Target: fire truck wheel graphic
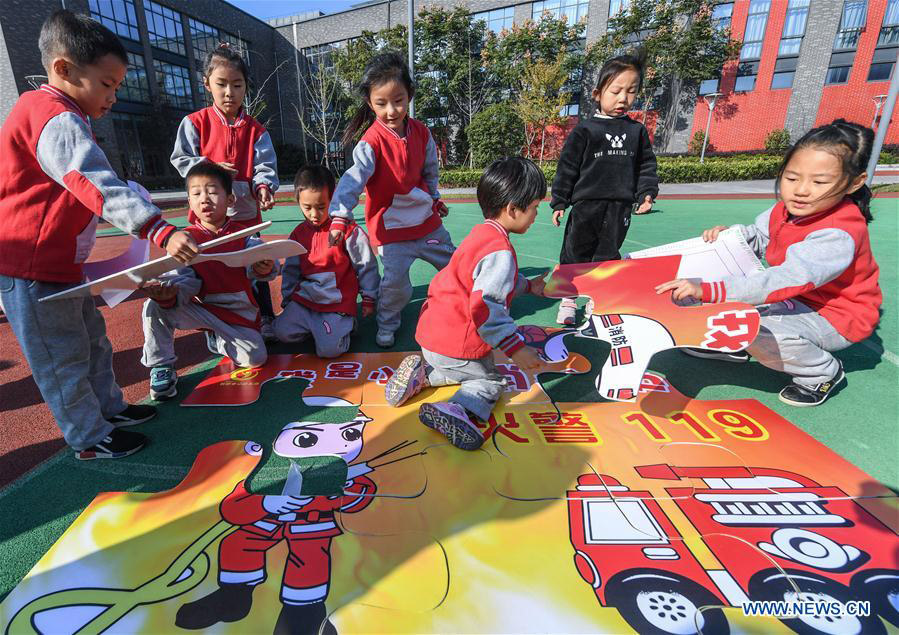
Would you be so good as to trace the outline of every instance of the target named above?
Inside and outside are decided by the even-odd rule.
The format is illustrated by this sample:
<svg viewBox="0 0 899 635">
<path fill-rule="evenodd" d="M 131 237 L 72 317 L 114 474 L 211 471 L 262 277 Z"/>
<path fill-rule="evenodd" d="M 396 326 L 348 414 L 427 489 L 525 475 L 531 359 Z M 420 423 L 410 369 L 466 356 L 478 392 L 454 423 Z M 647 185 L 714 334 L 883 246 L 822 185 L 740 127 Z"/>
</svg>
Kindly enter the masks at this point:
<svg viewBox="0 0 899 635">
<path fill-rule="evenodd" d="M 749 595 L 752 600 L 798 602 L 837 602 L 845 606 L 847 602 L 868 599 L 860 597 L 846 586 L 813 573 L 791 569 L 786 569 L 782 572 L 776 569 L 767 569 L 754 574 L 749 583 Z M 886 633 L 883 623 L 872 611 L 872 615 L 866 616 L 827 614 L 823 612 L 819 615 L 804 615 L 794 618 L 781 618 L 782 622 L 795 632 L 804 635 L 878 635 Z M 798 594 L 793 584 L 799 589 Z"/>
<path fill-rule="evenodd" d="M 725 635 L 729 633 L 729 626 L 721 608 L 703 608 L 721 606 L 722 602 L 708 590 L 688 579 L 676 574 L 648 569 L 620 572 L 609 581 L 606 592 L 606 603 L 617 609 L 630 626 L 642 635 Z"/>
<path fill-rule="evenodd" d="M 870 601 L 872 610 L 894 626 L 899 627 L 899 571 L 887 569 L 870 569 L 856 574 L 849 586 L 860 599 Z"/>
</svg>

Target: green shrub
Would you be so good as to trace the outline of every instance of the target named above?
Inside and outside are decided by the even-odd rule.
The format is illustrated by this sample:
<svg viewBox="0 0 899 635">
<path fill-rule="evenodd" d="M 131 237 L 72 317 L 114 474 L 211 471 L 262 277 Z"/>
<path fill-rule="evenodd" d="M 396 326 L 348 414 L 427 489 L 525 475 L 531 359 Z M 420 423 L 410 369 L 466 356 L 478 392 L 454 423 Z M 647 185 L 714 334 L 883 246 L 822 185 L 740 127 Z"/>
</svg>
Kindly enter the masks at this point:
<svg viewBox="0 0 899 635">
<path fill-rule="evenodd" d="M 688 144 L 688 154 L 698 156 L 701 154 L 704 140 L 705 138 L 705 132 L 701 130 L 697 130 Z M 706 144 L 706 152 L 713 151 L 715 146 L 710 142 Z"/>
<path fill-rule="evenodd" d="M 473 155 L 475 166 L 484 167 L 494 160 L 501 157 L 519 155 L 524 144 L 524 123 L 507 102 L 492 105 L 475 115 L 471 123 L 466 130 L 470 148 Z"/>
<path fill-rule="evenodd" d="M 791 145 L 791 140 L 789 132 L 785 129 L 775 129 L 768 133 L 766 137 L 764 146 L 767 153 L 784 155 Z"/>
<path fill-rule="evenodd" d="M 885 150 L 879 154 L 878 164 L 893 164 L 891 165 L 899 164 L 899 154 L 898 154 Z"/>
</svg>

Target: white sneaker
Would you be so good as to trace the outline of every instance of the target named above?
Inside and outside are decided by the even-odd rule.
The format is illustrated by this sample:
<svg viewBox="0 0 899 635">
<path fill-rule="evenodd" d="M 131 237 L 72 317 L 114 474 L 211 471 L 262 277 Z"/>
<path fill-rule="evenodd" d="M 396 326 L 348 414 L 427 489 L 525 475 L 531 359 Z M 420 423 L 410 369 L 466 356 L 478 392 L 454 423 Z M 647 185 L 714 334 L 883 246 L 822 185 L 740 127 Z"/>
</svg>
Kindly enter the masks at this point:
<svg viewBox="0 0 899 635">
<path fill-rule="evenodd" d="M 589 298 L 585 306 L 584 315 L 585 319 L 589 319 L 589 318 L 594 312 L 595 304 L 592 298 Z"/>
<path fill-rule="evenodd" d="M 269 316 L 263 316 L 261 319 L 261 325 L 260 332 L 265 342 L 269 343 L 278 341 L 273 325 L 273 318 Z"/>
<path fill-rule="evenodd" d="M 561 325 L 570 326 L 574 324 L 576 320 L 576 304 L 574 299 L 570 298 L 564 298 L 561 302 L 559 307 L 556 322 Z"/>
<path fill-rule="evenodd" d="M 395 337 L 394 332 L 379 329 L 376 336 L 376 344 L 383 348 L 389 348 L 394 346 L 395 342 Z"/>
</svg>

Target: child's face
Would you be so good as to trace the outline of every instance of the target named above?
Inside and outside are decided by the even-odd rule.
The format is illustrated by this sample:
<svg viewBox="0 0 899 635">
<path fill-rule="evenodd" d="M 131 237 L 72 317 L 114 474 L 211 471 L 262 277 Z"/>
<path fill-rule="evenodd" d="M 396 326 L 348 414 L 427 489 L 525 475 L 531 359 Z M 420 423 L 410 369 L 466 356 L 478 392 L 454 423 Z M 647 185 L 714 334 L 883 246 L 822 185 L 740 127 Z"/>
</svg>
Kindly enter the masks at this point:
<svg viewBox="0 0 899 635">
<path fill-rule="evenodd" d="M 220 63 L 214 67 L 209 76 L 204 79 L 204 85 L 206 89 L 212 96 L 214 104 L 224 113 L 231 117 L 236 117 L 243 103 L 246 93 L 246 81 L 241 71 L 226 63 Z"/>
<path fill-rule="evenodd" d="M 865 174 L 860 175 L 846 191 L 843 183 L 845 179 L 840 159 L 833 154 L 822 149 L 802 148 L 795 152 L 786 166 L 780 181 L 780 195 L 789 213 L 794 216 L 808 216 L 829 209 L 839 203 L 846 194 L 853 192 L 864 184 Z"/>
<path fill-rule="evenodd" d="M 348 463 L 358 457 L 363 447 L 363 433 L 365 424 L 369 419 L 363 418 L 343 425 L 328 423 L 307 423 L 295 422 L 284 427 L 272 446 L 276 455 L 291 458 L 297 458 L 326 455 L 337 455 Z"/>
<path fill-rule="evenodd" d="M 629 69 L 620 73 L 611 80 L 602 91 L 594 89 L 592 95 L 593 99 L 598 105 L 603 114 L 614 117 L 622 116 L 628 112 L 635 101 L 639 86 L 639 76 L 637 72 Z"/>
<path fill-rule="evenodd" d="M 224 224 L 228 207 L 234 203 L 234 196 L 227 194 L 220 180 L 212 176 L 196 175 L 189 180 L 187 188 L 188 192 L 188 200 L 190 209 L 199 219 L 204 226 L 218 228 Z"/>
<path fill-rule="evenodd" d="M 319 226 L 326 222 L 329 217 L 328 210 L 330 202 L 330 195 L 327 189 L 313 189 L 305 188 L 299 191 L 297 198 L 301 211 L 308 222 L 315 226 Z"/>
<path fill-rule="evenodd" d="M 516 207 L 512 206 L 504 213 L 508 215 L 508 220 L 504 225 L 510 233 L 525 234 L 535 221 L 537 214 L 537 209 L 541 199 L 535 199 L 524 209 L 520 209 Z"/>
<path fill-rule="evenodd" d="M 409 93 L 403 84 L 395 80 L 371 87 L 368 103 L 378 119 L 399 134 L 403 134 L 405 130 L 405 118 L 407 114 L 410 100 Z"/>
<path fill-rule="evenodd" d="M 116 101 L 116 91 L 126 76 L 127 68 L 118 57 L 112 54 L 107 54 L 97 59 L 94 63 L 82 66 L 77 65 L 65 58 L 57 58 L 52 61 L 50 72 L 51 82 L 54 77 L 62 81 L 63 85 L 55 84 L 74 99 L 84 113 L 93 118 L 99 118 L 105 115 Z"/>
</svg>

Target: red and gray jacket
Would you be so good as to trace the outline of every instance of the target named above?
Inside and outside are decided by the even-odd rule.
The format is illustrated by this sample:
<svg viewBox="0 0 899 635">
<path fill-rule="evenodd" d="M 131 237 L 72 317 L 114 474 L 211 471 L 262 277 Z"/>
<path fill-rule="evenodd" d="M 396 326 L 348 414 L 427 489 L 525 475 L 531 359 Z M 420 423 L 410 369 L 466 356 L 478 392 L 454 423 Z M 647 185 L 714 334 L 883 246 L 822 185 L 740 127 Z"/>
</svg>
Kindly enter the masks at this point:
<svg viewBox="0 0 899 635">
<path fill-rule="evenodd" d="M 164 284 L 177 285 L 179 295 L 168 302 L 160 302 L 161 306 L 168 308 L 187 302 L 196 303 L 228 324 L 256 329 L 260 329 L 260 313 L 251 286 L 251 279 L 270 280 L 278 276 L 279 268 L 277 260 L 271 273 L 263 277 L 256 276 L 251 267 L 230 267 L 219 261 L 204 261 L 161 276 L 160 281 Z M 194 239 L 198 245 L 243 229 L 249 225 L 229 220 L 215 233 L 198 224 L 184 228 Z M 234 240 L 206 250 L 203 253 L 221 253 L 239 251 L 262 243 L 261 239 L 251 236 Z"/>
<path fill-rule="evenodd" d="M 57 88 L 45 84 L 40 89 L 23 93 L 0 128 L 0 274 L 25 279 L 61 283 L 78 283 L 83 280 L 82 263 L 88 258 L 95 241 L 97 223 L 101 218 L 135 237 L 149 239 L 162 248 L 175 227 L 164 221 L 159 210 L 120 180 L 95 140 L 88 119 L 73 100 Z"/>
<path fill-rule="evenodd" d="M 438 228 L 441 224 L 440 216 L 433 207 L 438 198 L 438 160 L 435 143 L 428 128 L 416 120 L 407 117 L 405 138 L 376 119 L 363 135 L 353 152 L 353 165 L 340 179 L 330 205 L 333 228 L 342 230 L 353 218 L 353 211 L 363 191 L 366 195 L 365 208 L 365 224 L 374 246 L 396 242 L 420 239 Z"/>
<path fill-rule="evenodd" d="M 343 244 L 330 246 L 328 235 L 333 222 L 329 219 L 317 227 L 310 222 L 302 222 L 288 237 L 304 246 L 308 253 L 287 258 L 283 271 L 282 282 L 282 307 L 293 300 L 314 311 L 323 313 L 336 312 L 355 316 L 357 309 L 357 297 L 361 291 L 363 303 L 373 305 L 377 298 L 380 281 L 377 262 L 365 232 L 352 221 L 346 226 Z"/>
<path fill-rule="evenodd" d="M 849 341 L 858 342 L 870 336 L 878 322 L 882 296 L 878 283 L 879 269 L 871 252 L 867 225 L 858 207 L 848 198 L 828 210 L 806 217 L 791 217 L 782 201 L 758 216 L 753 226 L 737 225 L 759 258 L 764 256 L 770 267 L 744 277 L 733 276 L 717 282 L 703 283 L 703 302 L 739 301 L 758 305 L 772 303 L 794 298 L 816 311 Z"/>
<path fill-rule="evenodd" d="M 216 163 L 225 162 L 232 163 L 237 171 L 233 183 L 235 199 L 233 216 L 234 220 L 262 222 L 255 194 L 259 187 L 266 186 L 274 193 L 279 187 L 276 156 L 270 135 L 264 127 L 241 109 L 234 123 L 229 123 L 223 113 L 213 105 L 184 117 L 178 130 L 170 161 L 183 178 L 193 166 L 205 160 Z M 190 213 L 189 222 L 194 223 L 196 218 Z"/>
<path fill-rule="evenodd" d="M 473 228 L 454 253 L 448 265 L 435 276 L 429 286 L 427 298 L 422 308 L 416 332 L 416 340 L 423 348 L 442 355 L 459 359 L 476 359 L 486 356 L 493 348 L 498 348 L 509 356 L 525 344 L 509 312 L 509 305 L 513 296 L 529 291 L 529 281 L 518 272 L 516 253 L 509 240 L 508 232 L 496 221 L 488 220 Z"/>
</svg>

